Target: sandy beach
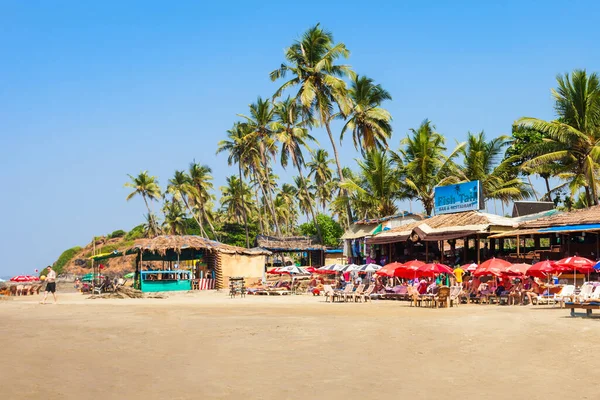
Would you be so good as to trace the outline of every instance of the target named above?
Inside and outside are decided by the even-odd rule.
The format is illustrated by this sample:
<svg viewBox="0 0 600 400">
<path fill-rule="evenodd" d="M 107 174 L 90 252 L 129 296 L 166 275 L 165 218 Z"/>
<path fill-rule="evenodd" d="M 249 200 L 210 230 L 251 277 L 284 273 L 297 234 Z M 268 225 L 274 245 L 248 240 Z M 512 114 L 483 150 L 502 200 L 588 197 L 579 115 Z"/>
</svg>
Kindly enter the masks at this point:
<svg viewBox="0 0 600 400">
<path fill-rule="evenodd" d="M 60 294 L 59 305 L 39 305 L 37 297 L 26 297 L 0 302 L 2 361 L 0 368 L 0 386 L 3 398 L 12 399 L 168 399 L 367 399 L 371 398 L 454 399 L 593 399 L 597 398 L 595 356 L 600 348 L 598 339 L 599 319 L 570 318 L 567 310 L 545 306 L 521 307 L 467 305 L 448 309 L 412 309 L 407 302 L 380 301 L 369 304 L 327 304 L 322 297 L 302 296 L 228 298 L 224 292 L 172 294 L 168 299 L 90 300 L 79 294 Z"/>
</svg>

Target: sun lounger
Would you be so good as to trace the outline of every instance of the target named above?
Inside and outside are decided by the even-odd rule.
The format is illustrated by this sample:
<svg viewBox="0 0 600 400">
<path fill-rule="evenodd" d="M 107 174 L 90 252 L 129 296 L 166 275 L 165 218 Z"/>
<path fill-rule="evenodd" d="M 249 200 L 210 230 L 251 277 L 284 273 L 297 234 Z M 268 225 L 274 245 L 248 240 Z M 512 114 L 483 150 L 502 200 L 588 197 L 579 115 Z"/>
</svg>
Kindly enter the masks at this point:
<svg viewBox="0 0 600 400">
<path fill-rule="evenodd" d="M 361 300 L 362 302 L 363 298 L 366 303 L 368 301 L 366 300 L 371 300 L 371 295 L 373 291 L 375 286 L 372 284 L 370 284 L 368 288 L 363 292 L 361 296 L 359 296 L 359 300 Z"/>
<path fill-rule="evenodd" d="M 450 305 L 451 307 L 455 304 L 458 306 L 460 303 L 460 298 L 462 291 L 462 287 L 460 286 L 452 286 L 450 289 L 449 299 Z"/>
<path fill-rule="evenodd" d="M 581 303 L 566 302 L 565 307 L 570 309 L 570 314 L 572 317 L 576 316 L 575 311 L 575 309 L 582 309 L 586 311 L 586 316 L 590 318 L 592 314 L 592 310 L 599 310 L 600 308 L 600 302 L 594 301 L 593 302 Z"/>
<path fill-rule="evenodd" d="M 584 284 L 581 288 L 580 292 L 578 295 L 574 295 L 573 298 L 573 302 L 584 302 L 588 300 L 591 296 L 594 291 L 594 286 L 590 284 Z"/>
<path fill-rule="evenodd" d="M 365 284 L 361 284 L 357 286 L 356 290 L 347 294 L 344 296 L 344 300 L 347 301 L 348 299 L 352 299 L 355 303 L 357 300 L 357 296 L 361 296 L 364 291 Z"/>
<path fill-rule="evenodd" d="M 575 290 L 575 286 L 573 285 L 565 285 L 562 289 L 558 294 L 555 294 L 555 303 L 559 301 L 561 308 L 563 308 L 566 301 L 573 301 L 573 298 Z"/>
<path fill-rule="evenodd" d="M 351 295 L 354 288 L 354 285 L 352 284 L 346 284 L 346 285 L 343 291 L 339 291 L 339 292 L 338 296 L 345 301 L 347 301 L 348 295 Z"/>
<path fill-rule="evenodd" d="M 331 285 L 324 285 L 325 301 L 328 302 L 330 298 L 332 303 L 333 303 L 338 296 L 338 295 L 334 290 Z"/>
</svg>

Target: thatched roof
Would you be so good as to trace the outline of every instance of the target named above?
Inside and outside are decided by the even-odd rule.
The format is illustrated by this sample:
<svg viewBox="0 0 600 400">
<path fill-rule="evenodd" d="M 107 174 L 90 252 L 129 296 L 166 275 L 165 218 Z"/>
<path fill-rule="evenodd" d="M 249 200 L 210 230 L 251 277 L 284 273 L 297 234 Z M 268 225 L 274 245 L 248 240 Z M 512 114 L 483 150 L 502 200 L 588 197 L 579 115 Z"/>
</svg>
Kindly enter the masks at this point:
<svg viewBox="0 0 600 400">
<path fill-rule="evenodd" d="M 313 237 L 302 236 L 286 237 L 274 237 L 262 235 L 258 235 L 256 239 L 258 247 L 272 251 L 318 251 L 325 250 L 326 247 L 318 243 L 317 239 Z"/>
<path fill-rule="evenodd" d="M 136 240 L 134 246 L 129 250 L 140 250 L 147 252 L 156 253 L 160 255 L 165 255 L 167 251 L 174 251 L 179 254 L 184 249 L 205 250 L 229 254 L 260 255 L 267 255 L 272 254 L 268 251 L 263 249 L 249 249 L 225 244 L 198 236 L 188 235 L 163 235 L 150 239 L 142 239 Z"/>
<path fill-rule="evenodd" d="M 413 219 L 418 219 L 420 220 L 424 218 L 424 216 L 420 214 L 414 214 L 406 211 L 395 215 L 387 216 L 379 218 L 358 220 L 354 222 L 354 224 L 361 225 L 368 225 L 377 224 L 391 220 L 407 218 L 409 217 Z"/>
<path fill-rule="evenodd" d="M 379 244 L 392 243 L 405 240 L 415 233 L 421 240 L 444 240 L 460 238 L 474 234 L 481 233 L 489 233 L 492 227 L 505 228 L 503 229 L 516 227 L 517 223 L 509 218 L 477 211 L 470 211 L 461 213 L 443 214 L 385 231 L 367 240 L 368 244 Z"/>
<path fill-rule="evenodd" d="M 575 210 L 535 220 L 522 223 L 519 227 L 524 229 L 533 228 L 544 228 L 548 227 L 572 225 L 595 224 L 600 223 L 600 206 L 594 206 L 586 209 Z"/>
</svg>

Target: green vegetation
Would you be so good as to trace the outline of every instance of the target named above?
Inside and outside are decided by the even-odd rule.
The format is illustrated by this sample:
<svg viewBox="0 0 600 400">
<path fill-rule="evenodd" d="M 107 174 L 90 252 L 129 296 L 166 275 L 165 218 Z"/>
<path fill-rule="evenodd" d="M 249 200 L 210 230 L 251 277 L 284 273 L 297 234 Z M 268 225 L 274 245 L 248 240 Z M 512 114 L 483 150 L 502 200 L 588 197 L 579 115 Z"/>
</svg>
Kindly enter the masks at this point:
<svg viewBox="0 0 600 400">
<path fill-rule="evenodd" d="M 61 274 L 65 265 L 79 252 L 83 249 L 79 246 L 75 246 L 75 247 L 65 250 L 53 264 L 53 268 L 57 274 Z M 45 275 L 47 272 L 47 270 L 45 267 L 40 273 L 40 275 Z"/>
<path fill-rule="evenodd" d="M 338 247 L 340 243 L 340 238 L 343 234 L 343 230 L 339 223 L 329 216 L 320 214 L 316 216 L 323 235 L 323 244 L 329 247 Z M 301 224 L 299 228 L 302 235 L 315 236 L 317 232 L 317 230 L 313 222 Z"/>
<path fill-rule="evenodd" d="M 123 230 L 115 230 L 115 231 L 107 235 L 107 239 L 118 238 L 123 237 L 127 235 L 127 232 Z"/>
<path fill-rule="evenodd" d="M 135 227 L 126 234 L 124 238 L 127 241 L 129 241 L 137 239 L 142 238 L 145 236 L 144 231 L 144 224 L 141 224 Z"/>
</svg>

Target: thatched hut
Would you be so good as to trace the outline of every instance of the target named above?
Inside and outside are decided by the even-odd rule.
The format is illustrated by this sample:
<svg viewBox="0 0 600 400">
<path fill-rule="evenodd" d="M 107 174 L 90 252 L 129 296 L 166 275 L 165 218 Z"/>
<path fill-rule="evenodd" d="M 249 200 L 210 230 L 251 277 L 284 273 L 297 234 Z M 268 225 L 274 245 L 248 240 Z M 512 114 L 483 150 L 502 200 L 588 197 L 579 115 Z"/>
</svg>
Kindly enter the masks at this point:
<svg viewBox="0 0 600 400">
<path fill-rule="evenodd" d="M 326 247 L 318 243 L 318 238 L 306 236 L 276 237 L 262 235 L 258 235 L 256 239 L 256 243 L 259 248 L 267 250 L 272 253 L 280 255 L 292 253 L 297 253 L 306 254 L 306 265 L 317 266 L 324 266 Z"/>
<path fill-rule="evenodd" d="M 136 276 L 141 272 L 144 261 L 161 261 L 170 269 L 174 263 L 192 262 L 192 270 L 194 278 L 199 279 L 201 274 L 214 271 L 217 289 L 227 287 L 229 277 L 236 276 L 242 276 L 248 278 L 262 278 L 265 265 L 265 256 L 272 254 L 266 249 L 248 249 L 229 245 L 197 236 L 187 235 L 176 236 L 164 235 L 149 239 L 138 239 L 132 247 L 122 252 L 116 252 L 108 254 L 93 256 L 93 260 L 98 261 L 108 258 L 131 255 L 136 255 Z"/>
</svg>

